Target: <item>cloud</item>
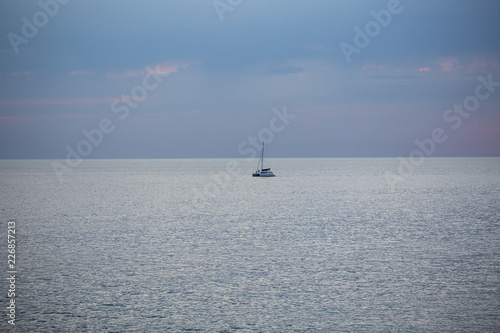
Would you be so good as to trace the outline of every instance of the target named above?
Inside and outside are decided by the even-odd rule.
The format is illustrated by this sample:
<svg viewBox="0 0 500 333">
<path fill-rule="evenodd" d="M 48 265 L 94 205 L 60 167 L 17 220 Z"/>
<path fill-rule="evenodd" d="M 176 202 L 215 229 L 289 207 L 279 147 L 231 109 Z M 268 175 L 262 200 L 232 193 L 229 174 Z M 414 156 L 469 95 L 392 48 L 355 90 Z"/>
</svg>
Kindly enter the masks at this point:
<svg viewBox="0 0 500 333">
<path fill-rule="evenodd" d="M 470 74 L 475 74 L 487 72 L 496 72 L 500 67 L 495 58 L 490 55 L 485 54 L 479 55 L 476 54 L 472 55 L 461 56 L 441 58 L 436 61 L 441 66 L 441 71 L 446 73 L 457 72 L 465 75 Z"/>
<path fill-rule="evenodd" d="M 477 67 L 484 68 L 488 66 L 487 62 L 483 59 L 479 58 L 475 58 L 471 64 L 467 67 L 469 73 L 472 73 Z"/>
<path fill-rule="evenodd" d="M 457 58 L 445 58 L 439 60 L 439 63 L 443 72 L 451 73 L 453 71 L 457 70 L 458 63 L 459 63 Z"/>
<path fill-rule="evenodd" d="M 299 0 L 247 1 L 220 23 L 210 1 L 201 6 L 197 1 L 153 0 L 147 2 L 127 1 L 116 7 L 115 1 L 88 0 L 67 4 L 53 21 L 15 55 L 7 37 L 0 41 L 0 112 L 4 130 L 15 121 L 40 121 L 31 123 L 32 128 L 40 127 L 49 138 L 47 142 L 69 144 L 73 138 L 69 128 L 85 128 L 87 119 L 70 119 L 82 113 L 115 115 L 110 105 L 121 95 L 126 96 L 152 71 L 163 79 L 156 90 L 148 92 L 148 99 L 130 112 L 130 116 L 110 143 L 101 147 L 103 156 L 117 156 L 114 151 L 122 145 L 120 140 L 133 140 L 136 148 L 123 148 L 129 156 L 144 156 L 143 151 L 149 142 L 173 142 L 171 156 L 208 156 L 201 144 L 212 144 L 214 155 L 228 155 L 227 149 L 217 143 L 238 142 L 266 122 L 269 110 L 286 105 L 292 112 L 304 110 L 296 124 L 295 140 L 299 142 L 315 137 L 308 146 L 298 149 L 290 141 L 288 149 L 298 156 L 329 154 L 332 143 L 349 141 L 353 134 L 365 128 L 370 135 L 359 136 L 358 145 L 346 146 L 344 153 L 362 155 L 370 144 L 378 146 L 370 154 L 405 154 L 412 150 L 400 149 L 407 141 L 410 146 L 417 135 L 427 135 L 427 123 L 432 130 L 432 118 L 441 119 L 444 106 L 462 100 L 477 76 L 493 73 L 494 81 L 500 80 L 500 44 L 492 42 L 499 33 L 500 0 L 437 2 L 431 8 L 421 1 L 401 1 L 405 9 L 364 46 L 353 63 L 347 64 L 338 46 L 341 41 L 354 42 L 354 26 L 364 28 L 372 10 L 378 12 L 387 6 L 387 1 L 314 1 L 306 4 Z M 0 12 L 3 36 L 12 31 L 21 35 L 21 18 L 39 10 L 36 2 L 12 2 Z M 58 156 L 49 145 L 39 150 L 12 140 L 13 155 L 4 155 L 0 145 L 0 156 L 18 156 L 18 151 L 27 156 Z M 23 137 L 26 142 L 38 143 L 40 139 L 28 127 L 17 126 L 9 132 Z M 483 112 L 470 117 L 483 117 L 493 124 L 497 118 Z M 487 103 L 498 110 L 498 96 L 496 92 Z M 158 115 L 163 121 L 146 121 L 142 114 Z M 387 141 L 377 138 L 378 133 L 387 134 Z M 463 127 L 456 136 L 463 136 L 467 129 Z M 165 149 L 162 145 L 157 152 L 163 157 Z M 64 120 L 57 119 L 54 114 L 64 114 Z M 490 143 L 498 144 L 497 136 L 491 138 Z M 307 120 L 307 127 L 301 127 L 302 119 Z M 132 103 L 125 97 L 121 97 L 123 103 Z"/>
<path fill-rule="evenodd" d="M 115 71 L 106 73 L 106 78 L 113 80 L 119 79 L 125 77 L 142 77 L 148 74 L 148 70 L 146 68 L 150 68 L 155 74 L 162 75 L 166 75 L 172 73 L 178 72 L 179 69 L 186 69 L 189 65 L 186 63 L 161 63 L 159 64 L 146 66 L 140 69 L 130 69 L 122 71 Z"/>
<path fill-rule="evenodd" d="M 372 68 L 377 68 L 377 65 L 376 65 L 372 63 L 364 63 L 362 67 L 363 70 L 366 70 Z"/>
</svg>

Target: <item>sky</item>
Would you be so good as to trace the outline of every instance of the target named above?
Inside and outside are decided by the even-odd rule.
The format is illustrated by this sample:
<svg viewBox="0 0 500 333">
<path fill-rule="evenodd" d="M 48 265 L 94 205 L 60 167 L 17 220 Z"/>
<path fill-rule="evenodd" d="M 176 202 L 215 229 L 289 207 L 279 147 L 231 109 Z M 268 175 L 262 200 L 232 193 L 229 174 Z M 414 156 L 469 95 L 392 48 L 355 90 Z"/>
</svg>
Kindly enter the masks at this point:
<svg viewBox="0 0 500 333">
<path fill-rule="evenodd" d="M 252 157 L 264 141 L 268 157 L 388 157 L 409 156 L 417 150 L 428 156 L 500 156 L 500 0 L 383 0 L 308 1 L 290 0 L 48 0 L 32 1 L 0 0 L 0 158 L 66 158 L 77 155 L 82 158 L 217 158 Z"/>
</svg>

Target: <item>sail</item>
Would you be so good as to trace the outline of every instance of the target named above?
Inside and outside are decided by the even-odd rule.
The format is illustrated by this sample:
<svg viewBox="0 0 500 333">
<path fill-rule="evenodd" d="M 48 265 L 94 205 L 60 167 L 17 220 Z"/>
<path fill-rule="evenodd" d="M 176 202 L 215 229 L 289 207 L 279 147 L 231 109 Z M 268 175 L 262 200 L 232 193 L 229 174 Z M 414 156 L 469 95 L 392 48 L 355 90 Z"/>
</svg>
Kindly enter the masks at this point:
<svg viewBox="0 0 500 333">
<path fill-rule="evenodd" d="M 261 172 L 263 167 L 263 163 L 264 147 L 264 143 L 263 143 L 261 152 L 261 156 L 260 156 L 256 172 L 257 173 Z"/>
</svg>

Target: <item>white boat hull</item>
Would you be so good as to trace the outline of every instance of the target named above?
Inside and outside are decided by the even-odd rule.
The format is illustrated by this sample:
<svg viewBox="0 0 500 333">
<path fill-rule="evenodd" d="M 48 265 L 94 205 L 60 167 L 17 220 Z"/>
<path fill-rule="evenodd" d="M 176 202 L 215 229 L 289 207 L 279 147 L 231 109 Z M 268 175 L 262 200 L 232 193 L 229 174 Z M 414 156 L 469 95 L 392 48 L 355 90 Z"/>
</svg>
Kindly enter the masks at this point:
<svg viewBox="0 0 500 333">
<path fill-rule="evenodd" d="M 255 173 L 251 176 L 256 177 L 275 177 L 275 175 L 271 172 L 261 172 L 259 173 Z"/>
</svg>

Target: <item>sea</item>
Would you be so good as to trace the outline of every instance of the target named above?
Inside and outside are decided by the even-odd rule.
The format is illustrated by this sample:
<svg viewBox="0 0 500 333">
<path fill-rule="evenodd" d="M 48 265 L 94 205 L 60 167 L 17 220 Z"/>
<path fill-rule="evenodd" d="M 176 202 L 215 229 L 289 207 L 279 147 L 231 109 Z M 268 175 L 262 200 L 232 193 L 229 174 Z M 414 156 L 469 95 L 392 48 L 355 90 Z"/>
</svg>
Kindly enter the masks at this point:
<svg viewBox="0 0 500 333">
<path fill-rule="evenodd" d="M 265 159 L 276 178 L 252 178 L 257 161 L 242 159 L 58 160 L 0 160 L 0 221 L 1 283 L 0 331 L 31 332 L 500 332 L 500 158 L 427 158 L 414 161 L 396 158 Z M 9 221 L 15 224 L 15 247 L 8 247 Z M 8 249 L 15 251 L 15 265 L 8 267 Z M 13 299 L 15 303 L 13 322 L 9 306 Z M 15 275 L 13 298 L 12 293 L 11 275 Z"/>
</svg>

